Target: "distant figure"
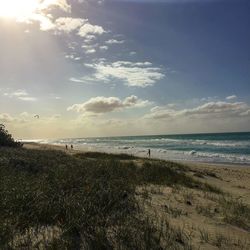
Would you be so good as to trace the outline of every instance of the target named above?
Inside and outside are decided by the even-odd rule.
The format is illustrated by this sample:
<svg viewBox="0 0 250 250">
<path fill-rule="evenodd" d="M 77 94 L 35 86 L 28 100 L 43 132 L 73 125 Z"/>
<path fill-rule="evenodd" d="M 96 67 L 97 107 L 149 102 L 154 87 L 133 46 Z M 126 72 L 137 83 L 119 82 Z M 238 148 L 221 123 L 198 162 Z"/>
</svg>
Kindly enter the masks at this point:
<svg viewBox="0 0 250 250">
<path fill-rule="evenodd" d="M 152 150 L 148 149 L 148 156 L 150 159 L 151 155 L 151 151 Z"/>
<path fill-rule="evenodd" d="M 68 145 L 65 145 L 66 150 L 68 150 Z"/>
<path fill-rule="evenodd" d="M 71 145 L 71 150 L 73 150 L 73 145 Z"/>
</svg>

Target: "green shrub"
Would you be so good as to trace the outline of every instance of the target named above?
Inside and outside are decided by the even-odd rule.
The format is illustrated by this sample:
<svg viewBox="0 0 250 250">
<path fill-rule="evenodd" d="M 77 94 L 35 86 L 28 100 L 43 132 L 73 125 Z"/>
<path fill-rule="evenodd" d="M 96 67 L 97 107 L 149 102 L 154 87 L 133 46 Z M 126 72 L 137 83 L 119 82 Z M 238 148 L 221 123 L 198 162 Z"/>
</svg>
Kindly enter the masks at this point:
<svg viewBox="0 0 250 250">
<path fill-rule="evenodd" d="M 13 139 L 11 134 L 9 134 L 7 130 L 6 130 L 4 125 L 2 124 L 0 124 L 0 147 L 4 147 L 2 146 L 9 147 L 20 147 L 23 145 L 19 142 L 17 142 Z"/>
</svg>

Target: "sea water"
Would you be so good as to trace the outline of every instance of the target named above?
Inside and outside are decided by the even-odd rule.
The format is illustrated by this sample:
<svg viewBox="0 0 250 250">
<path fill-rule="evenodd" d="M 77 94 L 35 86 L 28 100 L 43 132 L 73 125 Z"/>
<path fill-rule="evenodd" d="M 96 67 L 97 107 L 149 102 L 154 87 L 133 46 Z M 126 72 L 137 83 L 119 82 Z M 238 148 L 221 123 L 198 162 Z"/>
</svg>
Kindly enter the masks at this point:
<svg viewBox="0 0 250 250">
<path fill-rule="evenodd" d="M 148 149 L 151 149 L 151 156 L 157 158 L 173 160 L 179 160 L 221 163 L 227 163 L 250 164 L 250 132 L 245 132 L 241 133 L 230 133 L 196 134 L 161 135 L 143 136 L 106 137 L 96 138 L 79 138 L 54 140 L 46 141 L 46 143 L 59 144 L 73 144 L 76 149 L 84 149 L 96 151 L 119 153 L 125 153 L 138 155 L 146 157 Z"/>
</svg>

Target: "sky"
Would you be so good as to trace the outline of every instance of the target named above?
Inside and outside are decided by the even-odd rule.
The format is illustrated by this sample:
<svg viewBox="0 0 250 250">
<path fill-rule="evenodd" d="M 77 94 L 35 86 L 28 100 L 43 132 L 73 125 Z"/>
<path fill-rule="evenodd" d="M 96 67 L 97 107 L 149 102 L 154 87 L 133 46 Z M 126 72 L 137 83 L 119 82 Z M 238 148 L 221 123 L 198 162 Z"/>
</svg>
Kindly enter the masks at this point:
<svg viewBox="0 0 250 250">
<path fill-rule="evenodd" d="M 250 2 L 246 0 L 27 0 L 0 0 L 0 120 L 15 137 L 21 139 L 57 138 L 163 134 L 221 132 L 235 132 L 250 131 Z"/>
</svg>

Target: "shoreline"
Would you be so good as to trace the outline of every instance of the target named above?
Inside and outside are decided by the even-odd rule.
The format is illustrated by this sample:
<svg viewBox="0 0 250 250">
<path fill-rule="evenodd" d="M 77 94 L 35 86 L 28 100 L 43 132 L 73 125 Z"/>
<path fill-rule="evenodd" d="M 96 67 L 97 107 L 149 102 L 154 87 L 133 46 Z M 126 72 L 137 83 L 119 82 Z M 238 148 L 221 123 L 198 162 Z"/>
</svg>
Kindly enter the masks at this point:
<svg viewBox="0 0 250 250">
<path fill-rule="evenodd" d="M 148 149 L 151 149 L 151 157 L 157 159 L 176 161 L 176 162 L 199 163 L 234 166 L 242 166 L 246 167 L 250 166 L 250 153 L 249 149 L 250 145 L 250 132 L 247 132 L 242 135 L 237 133 L 217 133 L 191 134 L 169 135 L 156 135 L 134 136 L 93 137 L 79 138 L 44 139 L 28 140 L 25 142 L 35 142 L 43 144 L 50 144 L 63 146 L 73 144 L 75 148 L 81 151 L 104 152 L 114 154 L 119 154 L 123 153 L 140 157 L 147 158 Z"/>
<path fill-rule="evenodd" d="M 121 150 L 121 152 L 115 151 L 114 152 L 107 150 L 100 150 L 100 148 L 95 147 L 91 145 L 92 146 L 86 145 L 81 145 L 81 147 L 76 147 L 72 150 L 70 149 L 66 150 L 64 145 L 58 144 L 51 144 L 35 142 L 25 142 L 24 145 L 25 148 L 35 149 L 50 150 L 61 150 L 71 154 L 78 153 L 93 152 L 97 152 L 114 154 L 118 154 L 122 153 L 130 155 L 130 152 L 125 152 Z M 215 161 L 213 162 L 186 160 L 177 160 L 169 158 L 165 159 L 160 157 L 154 156 L 149 159 L 172 161 L 173 162 L 174 162 L 187 165 L 190 166 L 190 165 L 195 167 L 197 165 L 205 167 L 216 167 L 237 168 L 250 168 L 250 164 L 249 163 L 243 164 L 245 163 L 240 163 L 218 162 Z M 145 153 L 137 153 L 132 155 L 143 158 L 148 158 Z"/>
</svg>

